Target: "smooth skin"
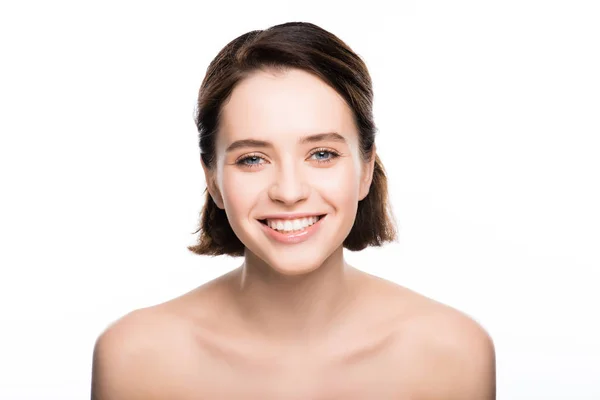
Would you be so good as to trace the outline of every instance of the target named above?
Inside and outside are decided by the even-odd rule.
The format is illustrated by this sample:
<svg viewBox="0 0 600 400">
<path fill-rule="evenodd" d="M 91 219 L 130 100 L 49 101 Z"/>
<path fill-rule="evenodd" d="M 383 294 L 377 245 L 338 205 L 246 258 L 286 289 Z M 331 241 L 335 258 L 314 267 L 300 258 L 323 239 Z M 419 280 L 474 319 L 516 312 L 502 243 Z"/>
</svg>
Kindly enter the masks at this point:
<svg viewBox="0 0 600 400">
<path fill-rule="evenodd" d="M 396 284 L 361 271 L 344 261 L 342 243 L 352 227 L 358 202 L 368 194 L 372 178 L 374 156 L 366 163 L 360 156 L 357 133 L 351 111 L 339 94 L 317 77 L 295 69 L 284 71 L 258 71 L 239 84 L 224 107 L 217 143 L 217 162 L 213 169 L 203 165 L 209 191 L 218 206 L 226 210 L 230 224 L 246 248 L 242 266 L 169 302 L 131 312 L 108 327 L 96 341 L 92 378 L 92 400 L 209 399 L 328 399 L 495 400 L 495 355 L 492 340 L 477 322 L 460 312 Z M 302 243 L 283 244 L 265 235 L 258 219 L 270 214 L 303 212 L 327 215 L 314 235 Z"/>
</svg>

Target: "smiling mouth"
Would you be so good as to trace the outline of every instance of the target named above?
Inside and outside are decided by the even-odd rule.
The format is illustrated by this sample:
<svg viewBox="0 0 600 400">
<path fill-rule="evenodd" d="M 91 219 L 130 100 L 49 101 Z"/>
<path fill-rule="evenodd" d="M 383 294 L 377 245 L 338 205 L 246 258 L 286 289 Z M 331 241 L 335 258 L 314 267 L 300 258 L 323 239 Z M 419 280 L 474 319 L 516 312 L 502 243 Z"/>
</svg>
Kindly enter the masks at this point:
<svg viewBox="0 0 600 400">
<path fill-rule="evenodd" d="M 293 233 L 300 232 L 305 230 L 323 218 L 326 214 L 316 216 L 294 219 L 263 219 L 258 221 L 264 225 L 278 232 L 285 233 Z"/>
</svg>

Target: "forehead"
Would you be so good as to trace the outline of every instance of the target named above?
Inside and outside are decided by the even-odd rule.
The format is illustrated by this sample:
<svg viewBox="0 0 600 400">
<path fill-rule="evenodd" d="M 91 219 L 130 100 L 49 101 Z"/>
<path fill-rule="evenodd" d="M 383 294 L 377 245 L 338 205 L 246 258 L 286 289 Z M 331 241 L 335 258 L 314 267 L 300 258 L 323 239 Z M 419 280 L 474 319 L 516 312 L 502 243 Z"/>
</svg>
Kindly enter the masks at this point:
<svg viewBox="0 0 600 400">
<path fill-rule="evenodd" d="M 241 81 L 234 89 L 228 101 L 223 107 L 221 119 L 221 131 L 226 142 L 249 137 L 274 141 L 278 139 L 294 138 L 321 132 L 338 132 L 350 140 L 356 133 L 352 112 L 342 97 L 332 88 L 316 76 L 302 70 L 293 69 L 281 72 L 258 71 Z"/>
</svg>

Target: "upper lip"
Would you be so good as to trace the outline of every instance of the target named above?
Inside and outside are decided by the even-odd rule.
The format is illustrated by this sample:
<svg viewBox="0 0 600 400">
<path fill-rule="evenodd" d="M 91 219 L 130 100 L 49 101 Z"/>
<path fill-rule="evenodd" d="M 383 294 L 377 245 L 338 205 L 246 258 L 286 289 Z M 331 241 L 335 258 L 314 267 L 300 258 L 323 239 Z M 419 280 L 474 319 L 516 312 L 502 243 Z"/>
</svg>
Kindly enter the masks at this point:
<svg viewBox="0 0 600 400">
<path fill-rule="evenodd" d="M 325 215 L 324 213 L 281 213 L 279 214 L 273 214 L 267 215 L 257 218 L 258 220 L 275 219 L 285 220 L 292 219 L 296 219 L 310 217 L 315 217 Z"/>
</svg>

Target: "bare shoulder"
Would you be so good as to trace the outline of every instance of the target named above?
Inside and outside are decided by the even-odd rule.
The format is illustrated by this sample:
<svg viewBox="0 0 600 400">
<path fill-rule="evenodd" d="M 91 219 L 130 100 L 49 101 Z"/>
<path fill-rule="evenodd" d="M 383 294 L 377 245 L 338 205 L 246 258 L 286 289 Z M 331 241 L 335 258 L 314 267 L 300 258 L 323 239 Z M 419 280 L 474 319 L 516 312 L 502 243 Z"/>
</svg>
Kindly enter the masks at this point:
<svg viewBox="0 0 600 400">
<path fill-rule="evenodd" d="M 389 296 L 400 311 L 394 325 L 396 339 L 394 345 L 399 362 L 410 366 L 411 380 L 425 399 L 495 400 L 495 353 L 493 341 L 488 333 L 477 321 L 460 311 L 408 289 L 388 283 Z"/>
<path fill-rule="evenodd" d="M 114 400 L 158 399 L 173 398 L 181 399 L 198 398 L 208 383 L 201 378 L 206 375 L 208 365 L 206 361 L 213 339 L 221 336 L 214 331 L 224 322 L 223 310 L 226 299 L 223 282 L 230 278 L 230 274 L 225 274 L 187 293 L 161 304 L 131 312 L 111 324 L 97 339 L 94 350 L 92 380 L 92 400 Z"/>
<path fill-rule="evenodd" d="M 186 364 L 186 357 L 190 357 L 191 338 L 183 322 L 177 315 L 167 311 L 161 305 L 134 311 L 124 316 L 108 327 L 97 339 L 94 350 L 92 380 L 92 399 L 100 400 L 105 399 L 149 399 L 170 397 L 173 393 L 173 386 L 181 377 L 180 373 Z"/>
<path fill-rule="evenodd" d="M 191 291 L 164 303 L 130 312 L 113 323 L 98 337 L 94 349 L 92 379 L 92 400 L 108 399 L 113 400 L 159 399 L 172 398 L 182 399 L 197 398 L 199 377 L 203 376 L 206 363 L 202 362 L 206 356 L 206 337 L 214 321 L 218 319 L 220 301 L 224 298 L 221 283 L 228 275 L 213 280 Z"/>
<path fill-rule="evenodd" d="M 415 361 L 421 364 L 422 375 L 417 378 L 428 392 L 428 398 L 435 399 L 472 399 L 491 400 L 495 399 L 495 351 L 493 342 L 489 334 L 483 329 L 481 325 L 468 316 L 452 308 L 440 305 L 428 315 L 415 319 L 406 331 L 413 335 L 412 340 L 418 345 L 414 348 L 421 349 Z"/>
</svg>

